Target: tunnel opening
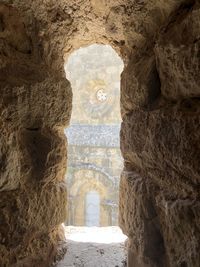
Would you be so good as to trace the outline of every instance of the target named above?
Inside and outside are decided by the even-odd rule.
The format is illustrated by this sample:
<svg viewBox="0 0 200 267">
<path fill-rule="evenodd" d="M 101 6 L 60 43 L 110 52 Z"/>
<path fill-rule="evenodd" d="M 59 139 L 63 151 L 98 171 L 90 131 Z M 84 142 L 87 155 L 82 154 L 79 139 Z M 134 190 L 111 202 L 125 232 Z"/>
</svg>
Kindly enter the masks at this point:
<svg viewBox="0 0 200 267">
<path fill-rule="evenodd" d="M 128 1 L 57 1 L 3 0 L 0 4 L 0 79 L 1 93 L 0 192 L 0 265 L 5 267 L 14 266 L 50 266 L 64 254 L 65 246 L 62 223 L 67 219 L 67 188 L 64 180 L 66 167 L 66 140 L 63 129 L 69 124 L 72 106 L 72 92 L 70 84 L 65 78 L 63 57 L 68 57 L 71 52 L 81 46 L 99 42 L 112 45 L 125 61 L 125 67 L 121 80 L 121 111 L 123 121 L 120 133 L 120 144 L 125 164 L 120 178 L 119 225 L 129 238 L 127 245 L 129 266 L 143 266 L 160 267 L 184 266 L 200 267 L 199 245 L 200 241 L 199 227 L 200 209 L 199 181 L 200 173 L 199 156 L 200 124 L 199 85 L 200 9 L 199 0 L 188 0 L 174 1 L 170 0 Z M 101 202 L 101 196 L 108 194 L 108 186 L 100 191 L 96 181 L 89 187 L 90 176 L 85 176 L 85 172 L 90 170 L 93 178 L 99 177 L 99 186 L 103 180 L 110 181 L 108 173 L 87 162 L 76 173 L 77 177 L 81 176 L 85 186 L 80 188 L 78 195 L 83 196 L 68 218 L 68 225 L 74 220 L 82 220 L 84 225 L 90 224 L 92 218 L 96 218 L 91 224 L 101 225 L 102 212 L 100 207 L 111 206 L 109 202 Z M 108 104 L 108 96 L 103 83 L 96 84 L 98 89 L 91 99 L 83 102 L 83 109 L 94 116 L 93 120 L 97 120 L 99 107 Z M 113 261 L 111 265 L 93 261 L 88 264 L 73 261 L 70 257 L 64 267 L 75 265 L 88 267 L 121 265 Z M 87 242 L 91 241 L 98 228 L 106 232 L 104 227 L 88 226 Z M 79 247 L 79 251 L 90 253 L 83 245 L 83 233 L 82 237 L 79 232 L 74 246 Z M 98 211 L 95 216 L 90 204 L 93 198 Z M 103 257 L 104 251 L 97 246 L 98 253 Z M 82 127 L 78 134 L 86 133 L 86 129 Z M 80 111 L 81 118 L 88 113 Z M 96 133 L 91 126 L 89 133 Z M 88 151 L 88 155 L 94 155 L 94 151 Z M 103 166 L 110 162 L 104 159 Z M 91 197 L 91 192 L 97 192 L 95 196 Z M 112 254 L 115 258 L 119 253 L 115 254 L 113 249 Z M 100 233 L 100 237 L 105 241 L 104 235 Z M 67 241 L 68 252 L 71 247 Z M 72 191 L 68 191 L 71 200 Z M 97 133 L 101 132 L 99 127 Z"/>
<path fill-rule="evenodd" d="M 71 122 L 70 127 L 64 130 L 68 141 L 68 151 L 67 172 L 65 178 L 68 190 L 68 195 L 67 218 L 65 225 L 67 239 L 76 242 L 97 244 L 97 250 L 105 251 L 104 246 L 110 244 L 114 253 L 120 255 L 116 259 L 112 259 L 112 263 L 121 264 L 120 266 L 124 266 L 125 258 L 125 250 L 123 244 L 126 238 L 118 226 L 119 181 L 123 165 L 119 142 L 119 134 L 121 121 L 120 108 L 120 76 L 124 66 L 122 60 L 111 46 L 107 45 L 93 44 L 86 47 L 82 47 L 72 53 L 69 57 L 64 66 L 66 74 L 66 78 L 70 81 L 73 93 L 73 98 Z"/>
</svg>

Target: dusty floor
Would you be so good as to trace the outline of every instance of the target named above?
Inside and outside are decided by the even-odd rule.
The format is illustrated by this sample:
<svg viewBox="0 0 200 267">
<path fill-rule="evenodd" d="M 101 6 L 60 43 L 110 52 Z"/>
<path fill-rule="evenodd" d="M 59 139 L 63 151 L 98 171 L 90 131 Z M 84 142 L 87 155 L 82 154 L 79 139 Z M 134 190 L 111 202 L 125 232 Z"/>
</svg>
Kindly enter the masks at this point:
<svg viewBox="0 0 200 267">
<path fill-rule="evenodd" d="M 68 226 L 66 229 L 66 235 L 68 246 L 68 250 L 63 260 L 58 263 L 57 267 L 70 267 L 74 266 L 81 267 L 122 267 L 126 266 L 126 254 L 125 250 L 124 243 L 127 237 L 122 234 L 121 230 L 117 227 L 79 227 Z"/>
</svg>

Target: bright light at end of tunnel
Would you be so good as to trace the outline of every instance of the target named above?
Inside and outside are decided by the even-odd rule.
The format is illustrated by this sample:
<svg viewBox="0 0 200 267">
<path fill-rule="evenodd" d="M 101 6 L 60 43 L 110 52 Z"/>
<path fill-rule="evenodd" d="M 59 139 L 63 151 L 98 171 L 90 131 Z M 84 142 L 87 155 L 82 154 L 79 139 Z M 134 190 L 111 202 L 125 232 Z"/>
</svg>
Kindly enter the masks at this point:
<svg viewBox="0 0 200 267">
<path fill-rule="evenodd" d="M 64 226 L 65 228 L 65 235 L 67 240 L 70 240 L 75 242 L 86 243 L 99 243 L 106 244 L 119 243 L 123 243 L 127 240 L 127 236 L 123 234 L 120 228 L 116 226 L 108 227 L 80 227 L 68 226 Z"/>
</svg>

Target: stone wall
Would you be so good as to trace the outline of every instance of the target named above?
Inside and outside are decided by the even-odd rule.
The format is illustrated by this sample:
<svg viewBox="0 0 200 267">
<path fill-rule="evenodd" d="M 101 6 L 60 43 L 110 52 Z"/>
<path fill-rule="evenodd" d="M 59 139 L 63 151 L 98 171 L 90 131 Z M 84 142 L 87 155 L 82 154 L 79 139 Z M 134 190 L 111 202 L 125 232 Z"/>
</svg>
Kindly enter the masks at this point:
<svg viewBox="0 0 200 267">
<path fill-rule="evenodd" d="M 69 83 L 66 79 L 58 76 L 42 59 L 42 48 L 40 47 L 37 29 L 34 20 L 28 26 L 24 15 L 13 7 L 0 4 L 1 29 L 0 36 L 0 58 L 1 62 L 0 77 L 1 102 L 0 107 L 1 112 L 0 172 L 0 266 L 49 266 L 54 257 L 59 240 L 63 239 L 60 225 L 66 218 L 66 187 L 63 181 L 66 167 L 66 141 L 62 130 L 69 122 L 70 116 L 72 95 Z M 64 97 L 68 101 L 63 101 Z"/>
<path fill-rule="evenodd" d="M 199 163 L 199 128 L 200 124 L 199 107 L 199 101 L 200 91 L 195 90 L 200 83 L 198 75 L 200 64 L 198 53 L 200 47 L 199 38 L 200 25 L 197 18 L 200 13 L 199 4 L 194 1 L 188 1 L 173 12 L 166 23 L 162 28 L 155 43 L 149 43 L 136 51 L 123 74 L 122 81 L 122 114 L 123 122 L 121 132 L 121 148 L 125 162 L 125 166 L 121 179 L 121 209 L 120 224 L 125 233 L 129 236 L 129 259 L 133 266 L 199 266 L 200 262 L 199 253 L 200 238 L 199 229 L 199 204 L 199 177 L 200 172 Z"/>
<path fill-rule="evenodd" d="M 86 226 L 86 211 L 85 200 L 87 193 L 93 190 L 98 192 L 100 196 L 100 219 L 99 226 L 105 226 L 118 225 L 119 178 L 122 168 L 122 160 L 119 148 L 100 147 L 84 146 L 72 146 L 70 145 L 68 149 L 68 168 L 66 176 L 66 181 L 68 189 L 68 217 L 66 221 L 67 225 Z"/>
<path fill-rule="evenodd" d="M 199 179 L 200 175 L 199 162 L 199 98 L 200 94 L 199 87 L 200 5 L 199 0 L 135 0 L 103 1 L 21 0 L 2 0 L 0 4 L 0 81 L 1 99 L 0 109 L 1 113 L 0 174 L 0 205 L 1 209 L 0 226 L 0 261 L 2 266 L 49 266 L 55 256 L 61 236 L 59 226 L 66 218 L 66 189 L 64 179 L 66 160 L 66 144 L 63 130 L 69 122 L 71 110 L 71 89 L 64 77 L 64 61 L 72 51 L 82 46 L 97 42 L 111 45 L 123 58 L 126 66 L 122 76 L 121 97 L 122 126 L 121 133 L 121 147 L 125 163 L 121 178 L 120 201 L 120 225 L 129 238 L 129 266 L 199 267 L 200 223 Z"/>
</svg>

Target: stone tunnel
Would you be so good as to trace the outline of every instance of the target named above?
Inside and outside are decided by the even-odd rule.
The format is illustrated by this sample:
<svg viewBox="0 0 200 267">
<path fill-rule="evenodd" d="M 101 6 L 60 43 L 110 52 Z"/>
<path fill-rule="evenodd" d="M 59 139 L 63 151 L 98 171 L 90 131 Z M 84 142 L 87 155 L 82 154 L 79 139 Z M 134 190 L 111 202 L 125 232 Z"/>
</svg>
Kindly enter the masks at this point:
<svg viewBox="0 0 200 267">
<path fill-rule="evenodd" d="M 0 267 L 50 267 L 61 252 L 64 238 L 61 224 L 66 220 L 67 190 L 64 178 L 66 170 L 67 146 L 64 130 L 69 124 L 72 107 L 72 92 L 70 84 L 65 78 L 64 63 L 72 52 L 79 48 L 93 44 L 106 44 L 111 46 L 123 60 L 125 66 L 121 78 L 121 113 L 122 121 L 120 135 L 121 150 L 124 160 L 124 166 L 121 174 L 119 204 L 119 225 L 128 238 L 128 267 L 200 267 L 200 97 L 200 0 L 194 0 L 60 0 L 0 0 L 0 88 L 1 92 L 0 105 L 1 116 L 0 151 Z"/>
</svg>

